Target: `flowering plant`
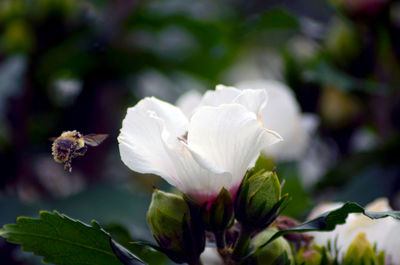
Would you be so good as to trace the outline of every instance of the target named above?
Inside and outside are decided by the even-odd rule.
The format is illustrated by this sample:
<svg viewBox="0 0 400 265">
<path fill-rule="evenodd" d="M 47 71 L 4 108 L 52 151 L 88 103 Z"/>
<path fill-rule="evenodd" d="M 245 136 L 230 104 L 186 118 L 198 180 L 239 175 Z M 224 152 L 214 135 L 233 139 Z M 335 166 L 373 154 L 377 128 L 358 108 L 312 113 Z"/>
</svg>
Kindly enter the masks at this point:
<svg viewBox="0 0 400 265">
<path fill-rule="evenodd" d="M 265 128 L 262 123 L 262 111 L 267 101 L 267 93 L 263 90 L 241 90 L 231 87 L 218 86 L 216 91 L 207 92 L 193 115 L 188 119 L 179 108 L 155 98 L 146 98 L 142 100 L 134 107 L 129 109 L 123 123 L 120 136 L 118 138 L 122 161 L 132 170 L 142 173 L 152 173 L 160 176 L 184 193 L 188 194 L 200 204 L 213 201 L 224 186 L 234 198 L 247 170 L 258 156 L 261 150 L 283 139 L 278 134 Z"/>
<path fill-rule="evenodd" d="M 217 86 L 216 91 L 209 91 L 200 99 L 198 104 L 187 116 L 177 107 L 155 98 L 145 98 L 128 110 L 118 139 L 121 159 L 131 169 L 140 173 L 157 174 L 179 190 L 174 194 L 155 189 L 147 215 L 148 225 L 157 244 L 143 241 L 131 240 L 118 243 L 118 236 L 106 231 L 95 221 L 89 226 L 57 213 L 41 212 L 40 219 L 19 217 L 16 224 L 5 225 L 0 231 L 0 236 L 7 238 L 9 242 L 21 244 L 23 249 L 45 257 L 43 261 L 59 264 L 126 264 L 163 264 L 153 260 L 166 256 L 175 263 L 200 264 L 275 264 L 337 264 L 341 260 L 335 248 L 319 240 L 314 241 L 323 245 L 312 244 L 312 237 L 301 232 L 324 231 L 333 231 L 338 224 L 344 224 L 349 213 L 360 213 L 372 219 L 388 217 L 400 219 L 400 213 L 387 208 L 385 212 L 371 212 L 354 203 L 347 203 L 319 213 L 310 220 L 302 224 L 281 214 L 288 203 L 288 194 L 281 195 L 281 183 L 276 172 L 263 168 L 259 154 L 284 139 L 276 132 L 265 127 L 268 121 L 265 116 L 273 117 L 273 113 L 265 112 L 268 96 L 265 89 L 248 89 L 240 90 L 233 87 Z M 385 253 L 376 251 L 368 239 L 376 240 L 362 229 L 343 255 L 343 264 L 385 264 Z M 388 220 L 395 227 L 399 226 L 396 220 Z M 397 257 L 391 254 L 390 258 L 397 262 Z M 356 222 L 350 220 L 348 227 Z M 379 207 L 371 210 L 383 210 Z"/>
</svg>

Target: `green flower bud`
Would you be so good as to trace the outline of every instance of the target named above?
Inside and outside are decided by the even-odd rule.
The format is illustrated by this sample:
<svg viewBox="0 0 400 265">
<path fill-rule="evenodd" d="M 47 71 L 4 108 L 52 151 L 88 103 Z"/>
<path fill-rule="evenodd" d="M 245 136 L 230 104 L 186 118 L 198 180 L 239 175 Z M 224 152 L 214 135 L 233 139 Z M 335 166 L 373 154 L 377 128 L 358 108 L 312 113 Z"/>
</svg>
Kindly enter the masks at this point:
<svg viewBox="0 0 400 265">
<path fill-rule="evenodd" d="M 204 241 L 205 243 L 204 233 L 198 232 L 202 229 L 196 229 L 193 225 L 190 209 L 184 199 L 181 196 L 156 190 L 153 193 L 152 200 L 147 215 L 148 224 L 155 239 L 165 254 L 172 260 L 178 263 L 183 263 L 185 262 L 192 263 L 198 260 L 201 252 L 204 250 Z"/>
<path fill-rule="evenodd" d="M 275 172 L 267 171 L 260 171 L 254 174 L 250 173 L 245 178 L 238 193 L 235 204 L 235 214 L 237 219 L 246 229 L 254 230 L 266 227 L 268 225 L 273 221 L 276 216 L 276 212 L 279 210 L 279 206 L 281 190 L 278 178 Z"/>
<path fill-rule="evenodd" d="M 311 248 L 306 248 L 304 247 L 300 249 L 299 250 L 296 255 L 296 264 L 313 265 L 323 265 L 323 256 L 320 252 L 316 250 Z"/>
<path fill-rule="evenodd" d="M 233 203 L 232 198 L 229 192 L 224 188 L 222 188 L 219 194 L 215 200 L 211 203 L 205 204 L 202 210 L 202 220 L 205 225 L 207 230 L 214 231 L 214 232 L 221 231 L 225 230 L 230 224 L 233 224 Z"/>
<path fill-rule="evenodd" d="M 371 243 L 367 240 L 365 232 L 361 232 L 356 236 L 354 240 L 350 245 L 346 253 L 345 257 L 343 261 L 343 265 L 358 265 L 356 264 L 373 265 L 375 264 L 380 265 L 384 265 L 385 263 L 384 252 L 376 253 Z"/>
<path fill-rule="evenodd" d="M 259 264 L 266 265 L 281 264 L 277 261 L 281 260 L 284 261 L 285 259 L 289 261 L 291 265 L 294 264 L 294 260 L 292 252 L 290 245 L 283 237 L 279 237 L 267 245 L 262 248 L 258 250 L 251 256 L 251 260 L 250 264 Z M 255 249 L 269 240 L 278 230 L 274 226 L 273 228 L 269 228 L 263 231 L 258 234 L 252 239 L 251 244 Z M 282 263 L 283 264 L 287 263 Z"/>
</svg>

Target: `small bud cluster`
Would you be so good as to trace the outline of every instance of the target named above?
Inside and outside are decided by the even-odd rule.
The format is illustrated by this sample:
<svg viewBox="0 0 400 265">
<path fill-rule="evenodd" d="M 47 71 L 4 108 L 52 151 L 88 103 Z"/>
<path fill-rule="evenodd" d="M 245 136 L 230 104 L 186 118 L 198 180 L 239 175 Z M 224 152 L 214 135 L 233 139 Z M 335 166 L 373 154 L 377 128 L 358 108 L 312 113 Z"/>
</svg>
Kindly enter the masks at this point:
<svg viewBox="0 0 400 265">
<path fill-rule="evenodd" d="M 261 246 L 279 230 L 273 224 L 284 206 L 287 196 L 281 197 L 281 188 L 277 173 L 264 170 L 256 171 L 251 169 L 244 178 L 235 198 L 223 187 L 214 200 L 200 205 L 193 200 L 186 194 L 178 195 L 155 190 L 152 199 L 147 215 L 149 225 L 154 237 L 162 250 L 169 258 L 178 263 L 201 264 L 200 255 L 204 250 L 206 241 L 210 244 L 215 244 L 223 264 L 276 264 L 285 259 L 289 265 L 294 259 L 289 243 L 282 237 L 276 239 L 266 246 Z"/>
</svg>

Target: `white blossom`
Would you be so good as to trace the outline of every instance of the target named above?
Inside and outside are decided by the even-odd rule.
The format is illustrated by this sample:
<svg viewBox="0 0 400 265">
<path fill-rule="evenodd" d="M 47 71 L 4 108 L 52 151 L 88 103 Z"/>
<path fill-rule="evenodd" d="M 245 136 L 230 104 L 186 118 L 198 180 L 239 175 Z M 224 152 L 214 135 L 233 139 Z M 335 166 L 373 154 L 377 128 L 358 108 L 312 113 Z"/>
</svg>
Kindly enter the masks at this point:
<svg viewBox="0 0 400 265">
<path fill-rule="evenodd" d="M 322 245 L 326 245 L 329 241 L 334 242 L 337 237 L 337 246 L 340 250 L 339 258 L 346 252 L 349 246 L 358 234 L 365 231 L 367 240 L 376 245 L 378 251 L 384 251 L 392 264 L 400 264 L 400 252 L 398 251 L 400 248 L 400 221 L 394 219 L 390 217 L 379 219 L 371 219 L 361 214 L 350 214 L 347 219 L 345 224 L 336 226 L 335 231 L 325 232 L 312 232 L 310 233 L 314 238 L 315 243 Z M 379 198 L 366 206 L 366 211 L 380 212 L 392 210 L 387 199 L 385 198 Z M 310 219 L 314 218 L 323 213 L 340 207 L 343 203 L 323 203 L 314 208 L 309 217 Z"/>
<path fill-rule="evenodd" d="M 257 89 L 263 89 L 268 93 L 269 99 L 269 103 L 264 109 L 262 115 L 262 119 L 264 126 L 278 132 L 285 140 L 269 148 L 263 150 L 264 153 L 280 161 L 298 160 L 302 158 L 309 145 L 311 137 L 318 123 L 318 119 L 315 115 L 302 113 L 294 94 L 289 87 L 280 82 L 272 80 L 254 80 L 252 81 L 242 81 L 237 84 L 237 88 L 246 89 L 250 87 Z"/>
<path fill-rule="evenodd" d="M 279 134 L 265 128 L 262 122 L 262 110 L 265 106 L 267 101 L 267 93 L 263 90 L 239 90 L 235 88 L 219 86 L 216 91 L 208 91 L 204 96 L 200 105 L 189 118 L 177 107 L 154 98 L 145 98 L 136 105 L 128 109 L 118 140 L 121 158 L 124 163 L 131 169 L 140 173 L 152 173 L 160 176 L 184 193 L 188 194 L 200 203 L 208 202 L 214 199 L 224 186 L 234 196 L 248 168 L 257 157 L 262 149 L 282 140 Z"/>
</svg>

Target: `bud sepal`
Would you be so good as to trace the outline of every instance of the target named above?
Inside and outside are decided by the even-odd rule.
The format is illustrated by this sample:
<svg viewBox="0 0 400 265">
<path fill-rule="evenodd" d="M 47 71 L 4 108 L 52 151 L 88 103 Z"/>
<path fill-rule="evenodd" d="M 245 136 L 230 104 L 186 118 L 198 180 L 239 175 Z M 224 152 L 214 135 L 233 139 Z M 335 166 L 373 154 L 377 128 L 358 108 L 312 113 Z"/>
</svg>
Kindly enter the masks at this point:
<svg viewBox="0 0 400 265">
<path fill-rule="evenodd" d="M 235 201 L 235 214 L 236 218 L 246 229 L 255 231 L 266 227 L 272 223 L 282 210 L 285 204 L 284 203 L 287 199 L 288 195 L 284 195 L 281 199 L 281 188 L 279 180 L 275 172 L 262 170 L 255 173 L 251 171 L 247 174 L 243 181 Z"/>
<path fill-rule="evenodd" d="M 223 231 L 232 225 L 234 220 L 233 202 L 231 194 L 224 188 L 222 188 L 219 194 L 214 201 L 203 205 L 201 212 L 202 220 L 204 224 L 206 229 L 214 232 Z"/>
<path fill-rule="evenodd" d="M 263 243 L 271 238 L 278 230 L 277 228 L 271 227 L 259 233 L 252 239 L 250 244 L 253 249 L 258 249 L 246 259 L 246 262 L 250 264 L 261 264 L 265 265 L 286 264 L 294 264 L 294 260 L 291 247 L 284 237 L 280 237 L 276 239 L 269 244 L 260 248 L 259 248 Z"/>
<path fill-rule="evenodd" d="M 163 252 L 172 260 L 178 263 L 186 263 L 193 264 L 197 262 L 201 253 L 204 249 L 205 243 L 204 231 L 195 226 L 193 221 L 197 219 L 192 216 L 190 208 L 184 199 L 178 195 L 157 190 L 155 190 L 152 196 L 152 200 L 147 215 L 148 224 L 155 239 Z"/>
</svg>

